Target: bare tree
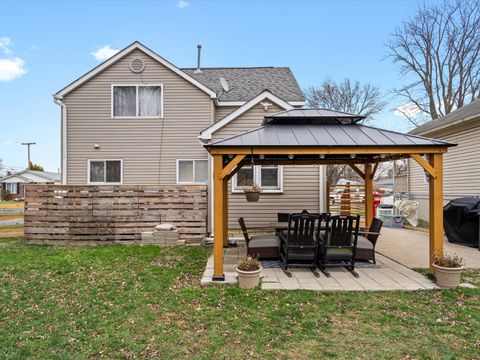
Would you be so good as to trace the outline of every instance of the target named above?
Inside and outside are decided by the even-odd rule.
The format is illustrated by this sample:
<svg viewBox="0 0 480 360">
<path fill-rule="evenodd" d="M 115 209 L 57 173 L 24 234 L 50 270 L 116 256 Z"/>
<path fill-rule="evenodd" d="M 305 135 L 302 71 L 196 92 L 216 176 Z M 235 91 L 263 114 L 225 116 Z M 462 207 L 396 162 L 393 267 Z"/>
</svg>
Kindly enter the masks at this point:
<svg viewBox="0 0 480 360">
<path fill-rule="evenodd" d="M 379 88 L 370 84 L 362 84 L 358 81 L 353 82 L 347 78 L 338 83 L 326 77 L 319 88 L 312 86 L 305 90 L 306 103 L 308 107 L 331 109 L 366 116 L 368 121 L 371 117 L 385 109 L 386 103 L 382 98 Z"/>
<path fill-rule="evenodd" d="M 379 88 L 370 84 L 362 84 L 358 81 L 353 82 L 347 78 L 338 83 L 326 77 L 319 88 L 312 86 L 305 90 L 306 106 L 314 108 L 326 108 L 366 116 L 366 122 L 376 114 L 380 112 L 386 107 L 386 103 L 383 99 Z M 355 171 L 348 165 L 331 165 L 327 167 L 327 180 L 332 184 L 336 184 L 340 178 L 357 181 L 362 181 Z"/>
<path fill-rule="evenodd" d="M 435 119 L 451 112 L 478 98 L 479 94 L 480 66 L 480 0 L 444 0 L 443 2 L 429 3 L 420 7 L 416 15 L 408 20 L 396 29 L 391 39 L 387 44 L 389 55 L 400 67 L 402 75 L 413 80 L 408 84 L 395 90 L 395 94 L 407 100 L 407 104 L 413 104 L 430 118 Z M 419 122 L 414 119 L 408 119 L 417 126 Z"/>
</svg>

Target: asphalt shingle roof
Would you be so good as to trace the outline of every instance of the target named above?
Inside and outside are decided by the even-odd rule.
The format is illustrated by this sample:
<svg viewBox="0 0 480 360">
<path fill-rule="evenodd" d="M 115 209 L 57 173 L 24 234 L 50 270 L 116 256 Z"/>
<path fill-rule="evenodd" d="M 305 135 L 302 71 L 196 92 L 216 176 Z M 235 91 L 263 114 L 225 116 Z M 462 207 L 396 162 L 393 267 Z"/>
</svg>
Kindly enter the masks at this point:
<svg viewBox="0 0 480 360">
<path fill-rule="evenodd" d="M 428 122 L 410 131 L 409 134 L 424 134 L 436 130 L 436 129 L 446 127 L 460 121 L 475 117 L 477 116 L 480 117 L 480 98 L 460 108 L 442 117 Z"/>
<path fill-rule="evenodd" d="M 180 69 L 217 93 L 219 101 L 247 101 L 263 91 L 267 90 L 286 101 L 304 101 L 304 95 L 289 67 L 248 67 L 226 68 L 202 68 L 200 72 L 195 72 L 196 68 L 188 68 Z M 225 92 L 222 87 L 220 81 L 221 77 L 225 78 L 229 86 L 229 91 Z"/>
<path fill-rule="evenodd" d="M 363 125 L 346 125 L 314 124 L 273 124 L 267 125 L 205 146 L 207 147 L 230 146 L 251 146 L 260 147 L 279 146 L 304 147 L 315 146 L 344 147 L 357 146 L 361 147 L 374 146 L 382 147 L 399 146 L 456 146 L 443 141 L 381 129 Z"/>
</svg>

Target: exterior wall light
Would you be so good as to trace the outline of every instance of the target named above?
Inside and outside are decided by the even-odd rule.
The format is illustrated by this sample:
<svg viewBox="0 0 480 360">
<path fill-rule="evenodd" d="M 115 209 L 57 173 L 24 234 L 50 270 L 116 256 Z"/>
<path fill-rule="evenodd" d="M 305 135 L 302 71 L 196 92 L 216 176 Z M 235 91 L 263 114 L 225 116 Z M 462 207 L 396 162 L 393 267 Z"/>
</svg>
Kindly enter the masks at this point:
<svg viewBox="0 0 480 360">
<path fill-rule="evenodd" d="M 96 150 L 100 149 L 100 145 L 98 144 L 94 144 L 94 149 L 98 149 Z"/>
</svg>

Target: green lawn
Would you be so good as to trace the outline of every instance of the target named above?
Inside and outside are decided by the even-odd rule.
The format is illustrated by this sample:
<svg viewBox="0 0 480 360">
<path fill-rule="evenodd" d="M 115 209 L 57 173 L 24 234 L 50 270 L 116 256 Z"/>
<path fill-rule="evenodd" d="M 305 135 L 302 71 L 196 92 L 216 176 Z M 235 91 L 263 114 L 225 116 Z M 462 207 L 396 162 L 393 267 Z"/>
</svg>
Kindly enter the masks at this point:
<svg viewBox="0 0 480 360">
<path fill-rule="evenodd" d="M 107 358 L 193 358 L 206 359 L 285 358 L 306 359 L 331 357 L 351 359 L 356 358 L 431 359 L 480 358 L 480 289 L 423 292 L 343 293 L 319 293 L 304 291 L 243 291 L 235 287 L 200 287 L 199 282 L 203 267 L 211 249 L 196 247 L 169 249 L 131 246 L 74 247 L 62 246 L 28 246 L 13 238 L 0 240 L 0 359 L 43 358 L 80 359 Z M 480 285 L 480 271 L 467 274 L 469 281 Z"/>
</svg>

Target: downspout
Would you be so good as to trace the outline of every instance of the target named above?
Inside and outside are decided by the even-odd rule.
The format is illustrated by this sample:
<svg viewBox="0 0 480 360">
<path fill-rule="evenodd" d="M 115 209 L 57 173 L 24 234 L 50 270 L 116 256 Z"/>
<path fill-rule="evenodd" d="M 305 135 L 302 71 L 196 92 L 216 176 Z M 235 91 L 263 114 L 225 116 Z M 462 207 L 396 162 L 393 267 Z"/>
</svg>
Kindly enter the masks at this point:
<svg viewBox="0 0 480 360">
<path fill-rule="evenodd" d="M 58 97 L 60 96 L 53 95 L 54 99 L 54 103 L 61 107 L 61 174 L 62 184 L 66 186 L 67 180 L 67 133 L 66 129 L 67 121 L 67 108 L 63 101 L 63 97 Z"/>
</svg>

